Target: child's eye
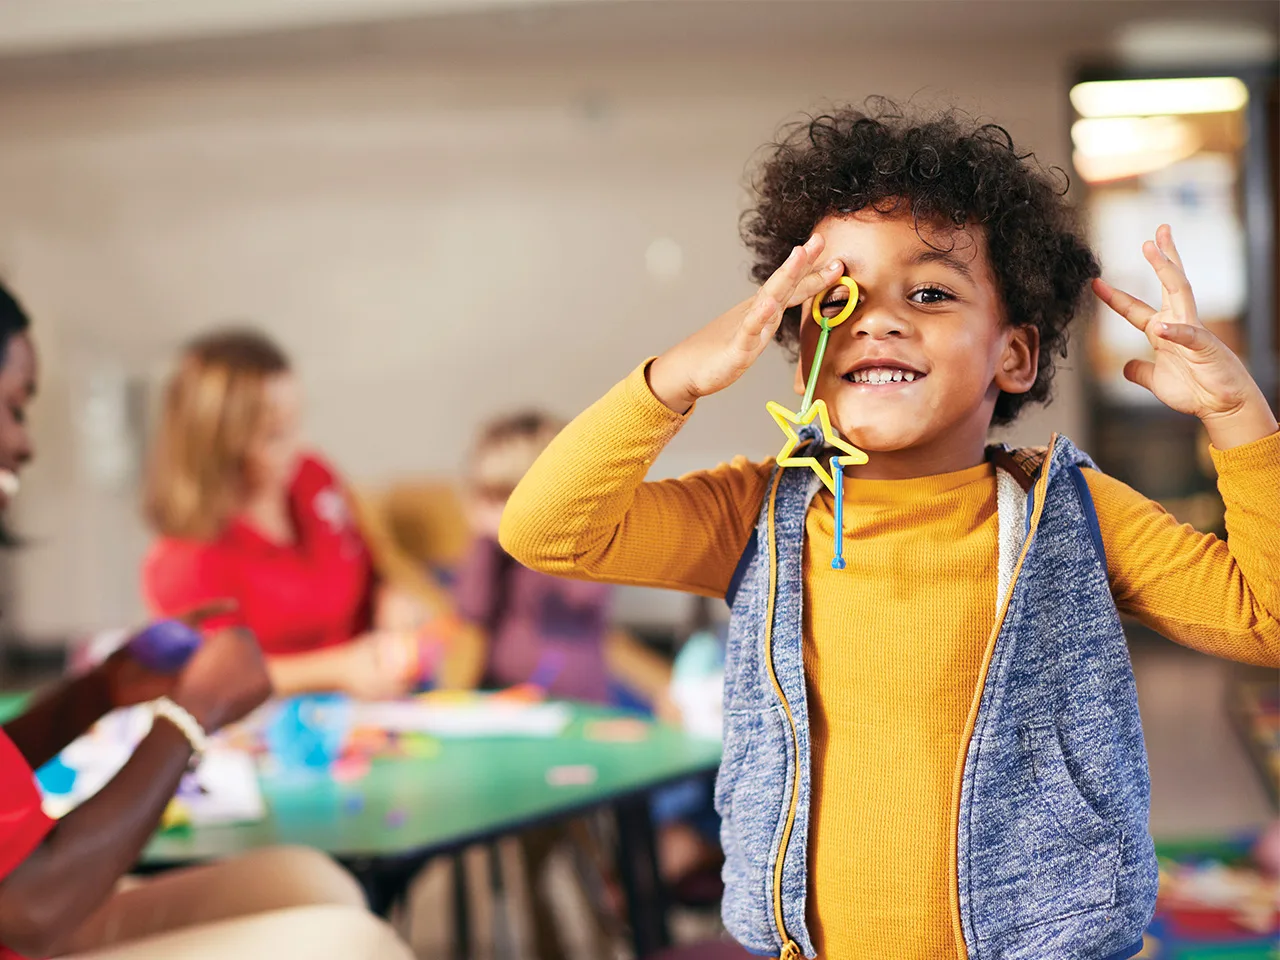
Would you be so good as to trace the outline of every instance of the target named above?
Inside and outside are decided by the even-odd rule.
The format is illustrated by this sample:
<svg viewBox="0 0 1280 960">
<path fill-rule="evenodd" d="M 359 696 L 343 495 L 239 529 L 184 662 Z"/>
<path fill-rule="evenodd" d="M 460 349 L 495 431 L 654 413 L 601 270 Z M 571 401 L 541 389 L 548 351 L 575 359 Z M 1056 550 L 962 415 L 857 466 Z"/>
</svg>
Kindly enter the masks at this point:
<svg viewBox="0 0 1280 960">
<path fill-rule="evenodd" d="M 843 296 L 834 295 L 823 301 L 819 312 L 825 317 L 835 317 L 847 304 L 849 299 L 847 293 Z"/>
<path fill-rule="evenodd" d="M 849 288 L 842 285 L 830 292 L 828 297 L 823 301 L 819 312 L 825 317 L 834 317 L 847 307 L 849 300 Z M 865 302 L 866 297 L 860 291 L 859 298 L 859 303 Z"/>
<path fill-rule="evenodd" d="M 913 302 L 924 304 L 935 304 L 955 299 L 953 295 L 942 289 L 935 287 L 924 287 L 913 292 L 908 298 Z"/>
</svg>

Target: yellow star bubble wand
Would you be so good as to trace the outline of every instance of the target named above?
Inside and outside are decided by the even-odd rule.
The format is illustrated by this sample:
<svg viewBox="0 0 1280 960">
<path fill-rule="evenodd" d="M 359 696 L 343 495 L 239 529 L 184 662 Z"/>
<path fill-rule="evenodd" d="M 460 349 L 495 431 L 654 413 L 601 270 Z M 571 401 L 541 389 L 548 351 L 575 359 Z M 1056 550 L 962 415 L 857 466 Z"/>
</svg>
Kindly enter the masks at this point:
<svg viewBox="0 0 1280 960">
<path fill-rule="evenodd" d="M 841 438 L 833 428 L 825 401 L 813 398 L 831 331 L 849 318 L 857 307 L 859 296 L 858 286 L 852 278 L 841 276 L 836 284 L 849 288 L 849 299 L 839 313 L 832 317 L 823 316 L 821 308 L 824 297 L 834 286 L 813 299 L 812 316 L 821 329 L 799 414 L 774 401 L 767 402 L 767 410 L 787 437 L 775 461 L 781 467 L 807 467 L 813 470 L 835 497 L 835 512 L 837 520 L 835 556 L 832 562 L 833 569 L 842 569 L 846 566 L 842 554 L 843 526 L 843 467 L 852 464 L 865 464 L 868 459 L 867 455 Z M 831 458 L 831 472 L 817 456 L 794 455 L 802 440 L 798 429 L 813 424 L 815 419 L 819 422 L 823 444 L 842 452 Z"/>
</svg>

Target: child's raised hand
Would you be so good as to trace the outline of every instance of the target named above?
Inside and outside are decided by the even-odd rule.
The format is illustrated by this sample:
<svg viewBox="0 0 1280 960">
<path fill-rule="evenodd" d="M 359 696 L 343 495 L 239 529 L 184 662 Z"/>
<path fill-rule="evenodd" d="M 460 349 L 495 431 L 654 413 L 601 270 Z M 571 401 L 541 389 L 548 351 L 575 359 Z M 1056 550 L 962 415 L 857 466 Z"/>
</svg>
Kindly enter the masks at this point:
<svg viewBox="0 0 1280 960">
<path fill-rule="evenodd" d="M 788 258 L 756 293 L 659 357 L 649 368 L 649 385 L 655 396 L 669 408 L 680 413 L 687 411 L 696 400 L 724 389 L 741 377 L 767 347 L 782 320 L 784 311 L 822 292 L 841 276 L 844 264 L 835 259 L 818 270 L 816 266 L 826 242 L 815 233 L 804 245 L 793 248 Z"/>
<path fill-rule="evenodd" d="M 1261 391 L 1238 356 L 1200 322 L 1193 294 L 1167 224 L 1158 228 L 1155 241 L 1144 242 L 1143 253 L 1162 283 L 1162 302 L 1159 310 L 1099 279 L 1093 282 L 1094 293 L 1109 307 L 1145 333 L 1155 353 L 1155 360 L 1132 359 L 1124 367 L 1125 378 L 1144 387 L 1172 409 L 1201 418 L 1215 447 L 1223 450 L 1276 433 L 1277 423 Z"/>
</svg>

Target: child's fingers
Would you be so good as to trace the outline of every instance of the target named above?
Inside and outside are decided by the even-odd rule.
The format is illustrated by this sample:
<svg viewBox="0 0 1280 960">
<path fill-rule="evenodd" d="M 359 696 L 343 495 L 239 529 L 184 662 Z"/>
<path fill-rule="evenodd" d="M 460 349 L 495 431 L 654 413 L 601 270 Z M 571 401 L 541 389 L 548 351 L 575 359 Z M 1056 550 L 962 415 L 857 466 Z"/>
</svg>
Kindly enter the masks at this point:
<svg viewBox="0 0 1280 960">
<path fill-rule="evenodd" d="M 737 334 L 744 340 L 740 345 L 745 347 L 756 344 L 766 335 L 771 335 L 781 323 L 782 312 L 790 302 L 795 291 L 802 285 L 813 286 L 820 284 L 812 269 L 825 244 L 821 235 L 815 234 L 802 246 L 794 247 L 784 262 L 761 287 L 744 317 Z M 828 264 L 828 270 L 832 269 L 833 264 Z"/>
<path fill-rule="evenodd" d="M 1184 272 L 1154 241 L 1146 241 L 1143 246 L 1144 255 L 1155 271 L 1168 297 L 1169 306 L 1175 316 L 1180 322 L 1193 323 L 1198 321 L 1193 292 Z"/>
<path fill-rule="evenodd" d="M 842 275 L 844 271 L 844 265 L 839 259 L 829 261 L 817 270 L 811 272 L 801 279 L 792 292 L 787 302 L 788 307 L 803 303 L 821 294 L 832 286 Z"/>
<path fill-rule="evenodd" d="M 1101 279 L 1095 279 L 1092 285 L 1096 296 L 1115 312 L 1123 317 L 1136 328 L 1145 332 L 1148 323 L 1156 311 L 1143 301 L 1125 292 L 1111 286 Z"/>
<path fill-rule="evenodd" d="M 1205 327 L 1196 325 L 1164 322 L 1157 324 L 1155 331 L 1160 338 L 1195 351 L 1207 351 L 1214 346 L 1215 338 Z"/>
<path fill-rule="evenodd" d="M 815 234 L 802 246 L 794 247 L 784 262 L 765 282 L 760 289 L 762 293 L 782 304 L 789 303 L 791 295 L 803 278 L 810 274 L 817 259 L 825 245 L 825 239 L 819 234 Z"/>
<path fill-rule="evenodd" d="M 1182 261 L 1172 239 L 1171 229 L 1168 224 L 1161 224 L 1156 230 L 1156 244 L 1179 268 L 1184 270 Z M 1169 293 L 1162 285 L 1161 292 L 1161 310 L 1166 311 L 1171 309 Z"/>
<path fill-rule="evenodd" d="M 1181 270 L 1185 271 L 1183 263 L 1174 243 L 1170 226 L 1162 223 L 1156 232 L 1156 242 L 1161 251 Z"/>
<path fill-rule="evenodd" d="M 753 300 L 737 330 L 738 346 L 747 349 L 753 347 L 767 333 L 770 337 L 780 324 L 783 313 L 782 305 L 762 289 Z"/>
<path fill-rule="evenodd" d="M 803 248 L 798 246 L 793 248 L 784 263 L 762 284 L 744 318 L 740 331 L 745 334 L 754 335 L 762 331 L 772 312 L 780 312 L 781 304 L 785 303 L 789 291 L 802 275 L 803 263 L 806 258 Z"/>
<path fill-rule="evenodd" d="M 1150 391 L 1154 382 L 1155 366 L 1152 361 L 1146 360 L 1132 359 L 1126 363 L 1123 372 L 1126 379 L 1145 388 Z"/>
</svg>

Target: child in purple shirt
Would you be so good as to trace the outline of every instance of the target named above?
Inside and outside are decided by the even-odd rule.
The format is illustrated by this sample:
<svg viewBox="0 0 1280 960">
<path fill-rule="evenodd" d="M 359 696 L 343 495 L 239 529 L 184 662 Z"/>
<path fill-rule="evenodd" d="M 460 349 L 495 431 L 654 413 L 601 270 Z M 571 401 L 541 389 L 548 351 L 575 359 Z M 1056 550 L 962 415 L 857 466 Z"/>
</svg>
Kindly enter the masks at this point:
<svg viewBox="0 0 1280 960">
<path fill-rule="evenodd" d="M 497 419 L 481 430 L 470 459 L 467 510 L 476 539 L 455 574 L 453 593 L 458 615 L 481 629 L 488 643 L 484 685 L 504 687 L 531 682 L 552 697 L 599 704 L 624 702 L 643 703 L 658 712 L 666 706 L 671 666 L 628 634 L 611 626 L 613 589 L 606 585 L 567 580 L 536 572 L 516 563 L 497 543 L 498 523 L 512 489 L 564 424 L 537 412 L 523 412 Z"/>
<path fill-rule="evenodd" d="M 611 628 L 613 588 L 606 585 L 568 580 L 533 571 L 517 563 L 496 542 L 501 513 L 512 490 L 563 424 L 534 411 L 497 419 L 482 429 L 469 460 L 467 511 L 475 539 L 455 573 L 452 588 L 457 615 L 480 630 L 487 646 L 482 686 L 501 688 L 530 683 L 552 697 L 602 705 L 626 701 L 662 709 L 668 696 L 671 666 L 624 631 Z M 541 881 L 550 852 L 565 844 L 578 848 L 598 876 L 582 885 L 592 907 L 593 933 L 602 954 L 615 907 L 606 891 L 616 892 L 611 869 L 587 823 L 579 820 L 567 826 L 539 828 L 521 834 L 527 882 L 534 898 L 532 914 L 535 953 L 539 960 L 549 960 L 566 955 Z"/>
</svg>

